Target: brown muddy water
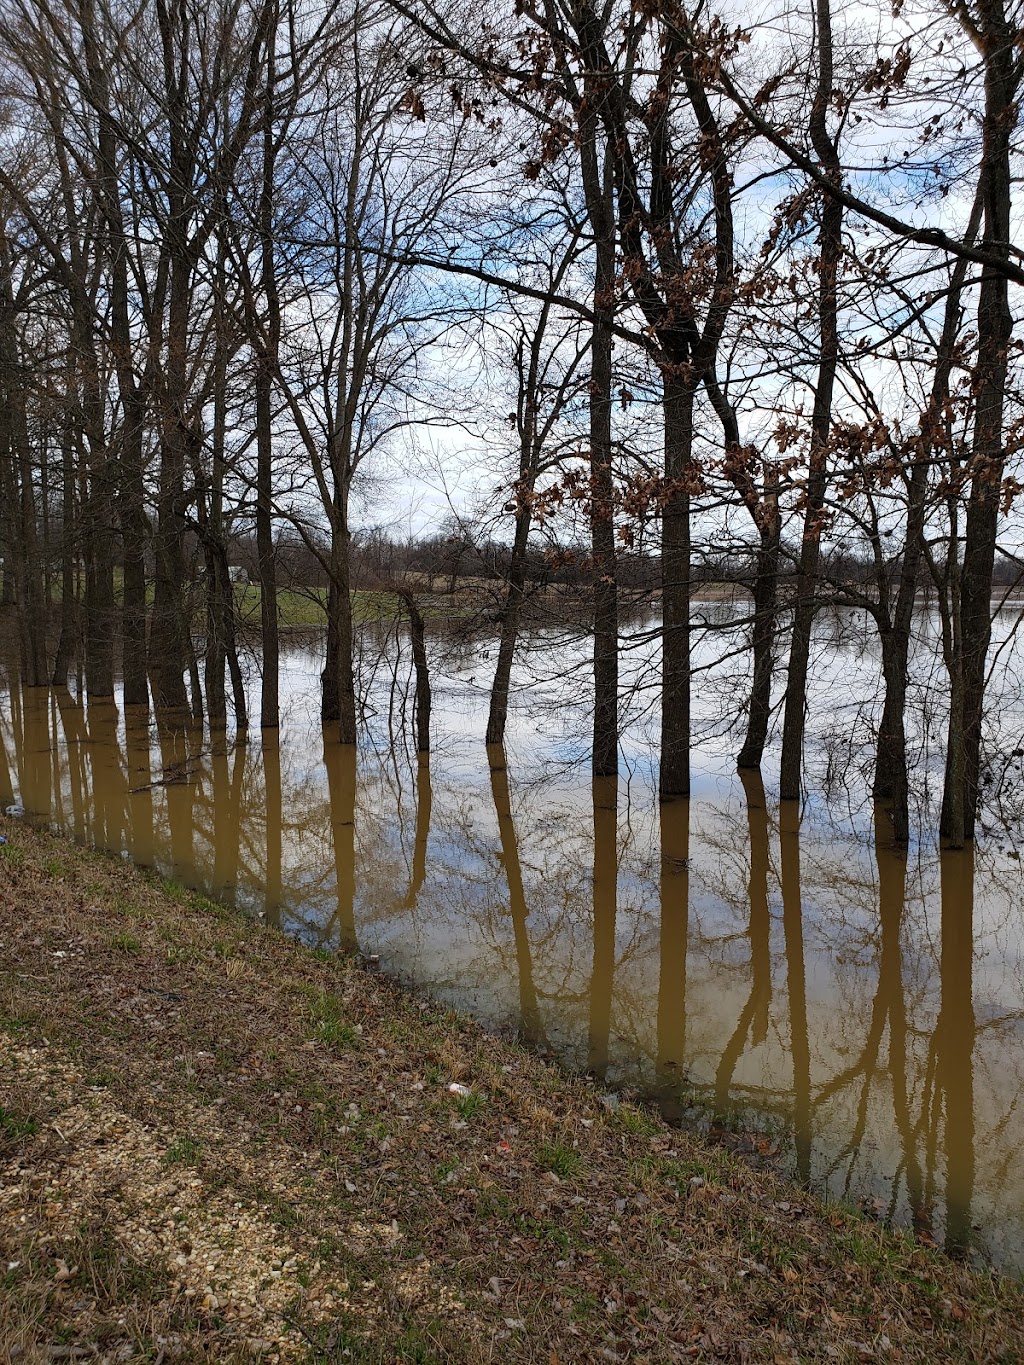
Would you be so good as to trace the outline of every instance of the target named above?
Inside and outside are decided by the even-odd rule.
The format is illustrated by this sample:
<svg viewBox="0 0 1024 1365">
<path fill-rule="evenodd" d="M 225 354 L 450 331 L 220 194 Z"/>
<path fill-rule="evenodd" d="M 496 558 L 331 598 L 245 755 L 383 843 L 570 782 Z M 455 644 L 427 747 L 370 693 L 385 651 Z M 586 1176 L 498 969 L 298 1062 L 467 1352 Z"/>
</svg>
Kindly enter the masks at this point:
<svg viewBox="0 0 1024 1365">
<path fill-rule="evenodd" d="M 1022 703 L 1012 667 L 999 673 L 999 751 L 983 837 L 972 852 L 941 852 L 927 833 L 904 854 L 891 849 L 885 816 L 863 794 L 877 663 L 867 634 L 849 622 L 820 625 L 806 802 L 780 804 L 769 790 L 776 757 L 766 756 L 765 779 L 737 777 L 731 761 L 740 681 L 721 667 L 698 676 L 699 777 L 691 800 L 658 806 L 654 765 L 651 642 L 638 633 L 628 658 L 622 777 L 591 783 L 586 766 L 585 641 L 534 638 L 528 647 L 506 755 L 484 747 L 488 646 L 435 651 L 434 750 L 426 762 L 408 751 L 401 722 L 409 697 L 407 648 L 398 636 L 361 660 L 368 742 L 358 752 L 325 741 L 318 722 L 319 645 L 295 645 L 284 652 L 282 730 L 245 739 L 165 732 L 106 703 L 82 707 L 71 694 L 7 686 L 0 696 L 0 806 L 179 879 L 318 946 L 379 955 L 381 966 L 500 1029 L 512 1029 L 608 1089 L 627 1087 L 658 1098 L 669 1118 L 710 1129 L 816 1188 L 1012 1271 L 1024 1267 L 1024 886 L 1017 846 Z M 915 663 L 914 735 L 920 753 L 941 725 L 941 686 L 928 648 Z M 926 789 L 931 769 L 921 760 L 917 785 Z M 718 636 L 705 649 L 725 654 Z"/>
</svg>

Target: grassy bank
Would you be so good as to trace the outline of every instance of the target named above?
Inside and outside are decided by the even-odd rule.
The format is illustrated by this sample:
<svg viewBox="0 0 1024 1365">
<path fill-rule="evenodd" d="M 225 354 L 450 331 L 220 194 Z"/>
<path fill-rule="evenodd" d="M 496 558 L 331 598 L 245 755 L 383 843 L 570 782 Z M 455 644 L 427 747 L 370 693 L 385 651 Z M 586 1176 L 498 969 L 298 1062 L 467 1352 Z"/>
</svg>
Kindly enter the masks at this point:
<svg viewBox="0 0 1024 1365">
<path fill-rule="evenodd" d="M 800 1361 L 1018 1361 L 1024 1359 L 1024 1293 L 1007 1282 L 973 1272 L 841 1209 L 826 1206 L 625 1104 L 609 1109 L 589 1087 L 357 965 L 313 954 L 194 895 L 111 860 L 2 819 L 0 826 L 0 1018 L 0 1360 L 385 1362 Z"/>
</svg>

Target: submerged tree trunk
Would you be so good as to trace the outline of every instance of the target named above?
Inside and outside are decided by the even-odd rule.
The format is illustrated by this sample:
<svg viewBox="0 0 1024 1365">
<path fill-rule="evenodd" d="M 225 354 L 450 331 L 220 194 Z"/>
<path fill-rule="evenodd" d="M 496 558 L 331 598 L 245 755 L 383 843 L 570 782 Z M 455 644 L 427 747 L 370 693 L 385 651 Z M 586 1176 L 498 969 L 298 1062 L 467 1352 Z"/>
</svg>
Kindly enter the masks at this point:
<svg viewBox="0 0 1024 1365">
<path fill-rule="evenodd" d="M 338 738 L 342 744 L 353 745 L 357 742 L 356 706 L 353 655 L 354 639 L 351 594 L 350 538 L 347 517 L 347 488 L 341 486 L 335 499 L 331 546 L 327 616 L 327 654 L 322 679 L 322 720 L 325 725 L 337 726 Z"/>
<path fill-rule="evenodd" d="M 338 624 L 337 588 L 332 575 L 328 590 L 326 609 L 326 635 L 325 664 L 321 674 L 321 722 L 325 728 L 337 725 L 340 715 L 340 704 L 338 678 L 339 633 Z"/>
<path fill-rule="evenodd" d="M 19 534 L 15 549 L 16 559 L 15 578 L 21 648 L 21 674 L 23 683 L 29 687 L 44 686 L 48 681 L 46 642 L 46 620 L 42 575 L 37 535 L 35 491 L 26 431 L 21 430 L 24 413 L 20 412 L 18 400 L 9 398 L 15 444 L 17 448 L 19 504 Z M 0 459 L 5 457 L 0 445 Z"/>
<path fill-rule="evenodd" d="M 690 518 L 694 391 L 689 376 L 676 371 L 678 367 L 666 368 L 663 383 L 664 438 L 664 463 L 667 491 L 662 516 L 662 588 L 663 638 L 660 791 L 662 799 L 690 795 Z"/>
<path fill-rule="evenodd" d="M 62 463 L 61 593 L 60 631 L 52 675 L 52 685 L 57 688 L 65 687 L 77 644 L 78 630 L 78 612 L 76 575 L 75 570 L 77 554 L 76 495 L 73 439 L 69 421 L 65 421 L 61 441 Z"/>
<path fill-rule="evenodd" d="M 46 623 L 42 569 L 38 545 L 36 493 L 26 406 L 25 385 L 20 363 L 12 287 L 10 254 L 6 234 L 6 224 L 0 224 L 0 464 L 6 464 L 9 472 L 5 497 L 10 499 L 15 533 L 11 547 L 21 646 L 22 681 L 29 686 L 45 685 L 49 680 L 46 656 Z"/>
<path fill-rule="evenodd" d="M 592 326 L 589 410 L 590 432 L 590 522 L 592 554 L 594 633 L 594 701 L 592 771 L 595 778 L 616 775 L 618 770 L 618 605 L 614 514 L 615 504 L 612 459 L 612 323 L 615 289 L 615 232 L 610 150 L 599 155 L 596 116 L 588 115 L 581 146 L 584 187 L 595 244 L 594 316 Z"/>
<path fill-rule="evenodd" d="M 778 613 L 778 577 L 781 548 L 781 523 L 778 494 L 778 470 L 772 461 L 760 458 L 762 476 L 760 487 L 751 472 L 754 453 L 741 445 L 738 417 L 734 407 L 720 386 L 716 374 L 712 368 L 705 376 L 704 383 L 711 402 L 722 423 L 725 442 L 725 472 L 741 497 L 758 534 L 758 546 L 752 595 L 753 617 L 751 646 L 752 656 L 752 680 L 745 737 L 737 758 L 737 767 L 741 770 L 759 769 L 767 739 L 771 710 L 771 691 L 775 662 L 774 650 Z"/>
<path fill-rule="evenodd" d="M 974 837 L 980 782 L 980 757 L 988 649 L 991 635 L 991 597 L 1002 479 L 1006 456 L 1003 437 L 1010 344 L 1013 327 L 1006 274 L 990 265 L 982 268 L 977 320 L 978 352 L 974 373 L 975 419 L 960 605 L 960 632 L 963 663 L 962 716 L 958 726 L 963 760 L 948 764 L 940 831 L 956 846 Z M 979 7 L 979 42 L 985 66 L 985 110 L 982 147 L 983 245 L 993 256 L 1007 262 L 1011 247 L 1011 139 L 1019 117 L 1016 98 L 1022 74 L 1015 54 L 1018 35 L 1006 16 L 1002 0 L 985 0 Z M 953 783 L 962 784 L 962 794 L 953 791 Z"/>
<path fill-rule="evenodd" d="M 929 399 L 921 420 L 910 477 L 907 483 L 907 522 L 896 605 L 889 628 L 881 630 L 882 664 L 885 694 L 878 736 L 873 796 L 887 802 L 893 837 L 899 845 L 909 841 L 909 781 L 905 718 L 911 629 L 924 548 L 923 542 L 931 458 L 945 442 L 943 430 L 947 420 L 951 373 L 960 325 L 960 305 L 969 263 L 960 258 L 953 267 Z M 979 190 L 965 238 L 974 241 L 981 220 L 982 196 Z"/>
<path fill-rule="evenodd" d="M 264 378 L 264 369 L 261 364 L 258 374 L 256 401 L 258 441 L 257 470 L 256 536 L 259 582 L 261 595 L 262 681 L 260 721 L 263 729 L 276 728 L 279 724 L 279 632 L 277 590 L 277 569 L 273 538 L 273 461 L 269 380 Z"/>
<path fill-rule="evenodd" d="M 211 730 L 222 730 L 228 721 L 225 684 L 226 654 L 224 634 L 224 594 L 231 584 L 225 583 L 222 567 L 223 475 L 224 437 L 225 433 L 224 372 L 222 358 L 216 364 L 212 442 L 212 466 L 208 507 L 205 502 L 201 467 L 197 466 L 197 510 L 205 564 L 206 634 L 204 673 L 206 704 Z"/>
<path fill-rule="evenodd" d="M 122 416 L 121 440 L 111 501 L 116 503 L 121 535 L 122 581 L 122 663 L 123 695 L 126 706 L 148 706 L 145 549 L 148 531 L 144 505 L 144 430 L 147 401 L 136 378 L 133 360 L 134 344 L 128 276 L 128 250 L 119 180 L 117 123 L 111 112 L 110 86 L 105 54 L 101 48 L 101 29 L 91 0 L 84 0 L 82 11 L 82 36 L 89 95 L 97 116 L 98 201 L 105 225 L 105 246 L 109 261 L 110 345 Z"/>
<path fill-rule="evenodd" d="M 778 513 L 777 490 L 769 493 L 764 507 L 756 563 L 753 602 L 752 658 L 753 668 L 746 735 L 737 759 L 739 769 L 759 769 L 767 740 L 771 711 L 771 689 L 775 663 L 774 648 L 777 621 L 778 577 L 781 543 L 781 521 Z"/>
<path fill-rule="evenodd" d="M 165 128 L 166 156 L 162 244 L 167 280 L 166 326 L 156 407 L 160 447 L 155 554 L 156 568 L 150 648 L 150 671 L 154 686 L 154 701 L 159 708 L 186 713 L 188 709 L 184 672 L 193 658 L 189 595 L 185 592 L 189 519 L 193 490 L 184 482 L 202 443 L 202 405 L 194 364 L 199 263 L 204 259 L 217 218 L 212 205 L 202 213 L 201 184 L 209 173 L 204 165 L 194 120 L 208 112 L 194 103 L 201 87 L 191 74 L 193 31 L 190 23 L 179 23 L 177 10 L 158 0 L 157 12 L 162 68 L 161 113 Z M 252 90 L 247 84 L 238 113 L 239 127 L 246 127 Z M 224 146 L 225 165 L 218 169 L 223 175 L 243 148 L 237 137 L 233 147 Z M 208 113 L 216 111 L 219 102 L 215 94 Z"/>
<path fill-rule="evenodd" d="M 842 248 L 843 205 L 839 199 L 827 194 L 822 201 L 818 280 L 819 361 L 812 416 L 802 544 L 799 560 L 783 728 L 780 781 L 780 796 L 784 799 L 798 799 L 800 794 L 811 635 L 815 613 L 833 393 L 839 350 L 837 280 Z M 811 139 L 817 156 L 828 177 L 838 185 L 842 180 L 839 158 L 827 122 L 833 94 L 833 68 L 830 0 L 816 0 L 818 35 L 818 81 L 810 119 Z"/>
<path fill-rule="evenodd" d="M 207 712 L 211 729 L 223 729 L 227 723 L 227 700 L 225 683 L 226 665 L 226 652 L 224 638 L 224 584 L 216 551 L 211 544 L 204 547 L 206 575 L 206 644 L 204 660 L 204 680 Z"/>
<path fill-rule="evenodd" d="M 882 717 L 879 729 L 873 796 L 878 800 L 886 802 L 894 841 L 901 846 L 909 840 L 909 799 L 905 717 L 909 644 L 909 621 L 904 632 L 903 623 L 895 624 L 880 633 L 883 679 L 885 691 Z"/>
<path fill-rule="evenodd" d="M 124 704 L 128 706 L 148 708 L 149 690 L 147 624 L 147 583 L 145 557 L 148 529 L 144 503 L 144 462 L 140 419 L 137 435 L 133 432 L 123 467 L 120 497 L 120 520 L 122 539 L 123 589 L 122 620 L 122 669 Z"/>
<path fill-rule="evenodd" d="M 111 277 L 112 345 L 123 417 L 116 495 L 121 537 L 122 582 L 122 666 L 123 698 L 126 706 L 148 708 L 149 694 L 147 622 L 147 581 L 145 557 L 149 531 L 145 507 L 145 458 L 144 447 L 147 400 L 143 387 L 136 380 L 133 365 L 133 345 L 126 258 L 127 252 L 113 166 L 113 151 L 104 135 L 105 155 L 110 158 L 109 185 L 104 201 L 114 207 L 107 210 L 112 245 Z"/>
<path fill-rule="evenodd" d="M 261 253 L 261 284 L 267 312 L 265 338 L 257 353 L 256 382 L 257 463 L 256 537 L 261 601 L 262 657 L 261 728 L 276 728 L 279 724 L 279 626 L 277 592 L 277 570 L 273 539 L 273 441 L 272 384 L 277 365 L 281 322 L 274 245 L 274 204 L 276 149 L 273 119 L 275 74 L 276 10 L 272 5 L 266 52 L 267 61 L 259 218 Z"/>
<path fill-rule="evenodd" d="M 508 710 L 511 675 L 524 599 L 526 553 L 531 521 L 529 504 L 523 502 L 523 490 L 517 486 L 517 495 L 520 500 L 516 515 L 515 530 L 510 561 L 507 594 L 501 618 L 501 630 L 497 660 L 491 691 L 486 733 L 486 745 L 503 745 Z"/>
<path fill-rule="evenodd" d="M 102 449 L 88 477 L 83 518 L 85 529 L 85 665 L 87 690 L 90 697 L 104 698 L 112 696 L 114 691 L 114 653 L 116 610 L 114 586 L 115 496 L 108 452 Z"/>
<path fill-rule="evenodd" d="M 216 342 L 218 353 L 215 364 L 211 445 L 211 468 L 208 507 L 205 502 L 202 465 L 196 463 L 197 505 L 206 572 L 206 601 L 207 635 L 205 658 L 205 682 L 206 702 L 211 728 L 224 728 L 227 723 L 226 670 L 231 674 L 236 725 L 243 730 L 247 724 L 247 708 L 237 655 L 235 628 L 234 592 L 228 560 L 224 513 L 224 488 L 227 469 L 226 452 L 227 392 L 227 344 L 222 321 L 218 319 Z M 224 272 L 224 247 L 221 241 L 218 245 L 218 289 L 223 294 Z"/>
<path fill-rule="evenodd" d="M 188 344 L 191 271 L 183 246 L 186 215 L 183 190 L 177 185 L 171 193 L 171 233 L 181 239 L 170 267 L 169 315 L 166 358 L 160 418 L 160 458 L 155 545 L 155 578 L 149 662 L 155 703 L 160 710 L 185 713 L 188 709 L 184 675 L 189 656 L 185 607 L 187 507 L 189 503 L 185 483 L 191 435 L 185 408 L 188 383 Z"/>
<path fill-rule="evenodd" d="M 155 549 L 156 566 L 149 664 L 153 682 L 154 702 L 159 709 L 183 712 L 188 709 L 184 672 L 187 665 L 187 651 L 182 620 L 181 593 L 185 577 L 184 533 L 185 523 L 182 511 L 184 500 L 180 454 L 168 450 L 165 444 L 161 467 L 161 489 L 158 498 L 158 521 Z"/>
</svg>

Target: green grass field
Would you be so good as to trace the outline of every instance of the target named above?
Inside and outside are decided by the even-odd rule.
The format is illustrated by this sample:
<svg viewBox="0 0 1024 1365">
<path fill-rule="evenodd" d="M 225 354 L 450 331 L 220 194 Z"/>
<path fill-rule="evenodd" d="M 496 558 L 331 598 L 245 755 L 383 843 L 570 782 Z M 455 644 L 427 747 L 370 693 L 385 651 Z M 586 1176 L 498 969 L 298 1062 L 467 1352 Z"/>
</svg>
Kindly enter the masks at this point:
<svg viewBox="0 0 1024 1365">
<path fill-rule="evenodd" d="M 279 589 L 278 594 L 279 623 L 282 628 L 320 628 L 326 625 L 327 589 L 306 588 L 302 589 Z M 404 612 L 396 593 L 358 589 L 352 593 L 353 617 L 358 622 L 392 620 Z M 238 621 L 243 628 L 256 629 L 260 627 L 262 592 L 259 584 L 234 584 L 235 602 Z M 457 605 L 446 595 L 436 595 L 432 598 L 425 595 L 420 608 L 427 619 L 461 615 L 466 609 L 464 604 Z M 205 621 L 205 607 L 197 590 L 194 626 L 201 632 Z M 115 575 L 115 598 L 120 606 L 122 594 L 120 573 Z M 55 606 L 60 602 L 59 584 L 55 584 L 53 598 Z M 153 588 L 151 583 L 147 590 L 147 601 L 152 606 Z"/>
<path fill-rule="evenodd" d="M 326 625 L 327 591 L 320 589 L 283 589 L 278 592 L 279 625 L 284 628 L 321 627 Z M 357 589 L 352 594 L 353 617 L 358 622 L 391 620 L 404 612 L 398 597 L 395 593 Z M 258 628 L 260 623 L 262 594 L 259 585 L 236 585 L 236 607 L 239 621 L 243 626 Z M 425 616 L 449 615 L 458 610 L 449 599 L 439 598 L 432 601 L 428 599 L 421 608 Z"/>
</svg>

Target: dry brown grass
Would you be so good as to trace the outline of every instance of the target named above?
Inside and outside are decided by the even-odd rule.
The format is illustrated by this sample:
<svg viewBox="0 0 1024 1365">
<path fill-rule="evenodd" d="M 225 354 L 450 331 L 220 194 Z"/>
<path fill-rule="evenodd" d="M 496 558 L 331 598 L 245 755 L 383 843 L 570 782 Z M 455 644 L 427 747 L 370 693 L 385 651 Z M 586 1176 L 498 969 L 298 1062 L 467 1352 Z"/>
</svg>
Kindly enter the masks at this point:
<svg viewBox="0 0 1024 1365">
<path fill-rule="evenodd" d="M 0 1361 L 363 1361 L 367 1362 L 816 1361 L 1018 1361 L 1024 1359 L 1024 1294 L 1010 1283 L 975 1273 L 840 1209 L 824 1206 L 628 1105 L 609 1113 L 588 1086 L 344 960 L 325 960 L 204 900 L 9 821 L 0 851 Z M 448 1091 L 453 1078 L 472 1086 L 468 1098 Z"/>
</svg>

